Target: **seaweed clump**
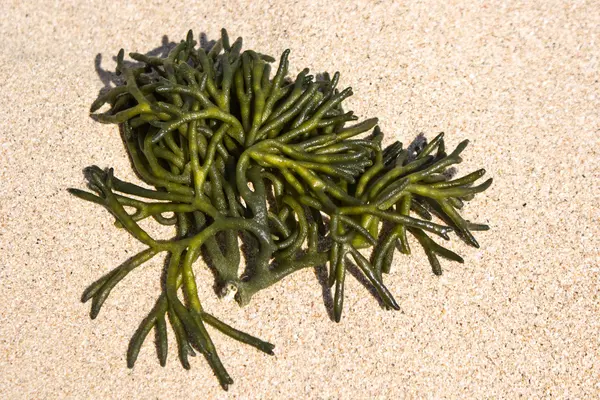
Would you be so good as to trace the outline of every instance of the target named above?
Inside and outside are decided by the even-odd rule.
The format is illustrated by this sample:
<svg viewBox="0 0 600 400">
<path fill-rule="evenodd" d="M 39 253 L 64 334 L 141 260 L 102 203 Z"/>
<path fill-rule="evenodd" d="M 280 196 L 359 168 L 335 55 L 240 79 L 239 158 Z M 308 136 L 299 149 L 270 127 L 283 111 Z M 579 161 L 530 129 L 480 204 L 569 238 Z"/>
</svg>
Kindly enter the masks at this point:
<svg viewBox="0 0 600 400">
<path fill-rule="evenodd" d="M 471 246 L 479 247 L 471 232 L 489 229 L 486 225 L 471 223 L 458 214 L 465 202 L 489 187 L 493 179 L 474 185 L 486 172 L 482 169 L 454 180 L 451 166 L 461 162 L 460 155 L 467 145 L 466 140 L 447 154 L 442 134 L 416 148 L 405 148 L 398 142 L 382 148 L 383 136 L 375 118 L 347 126 L 358 117 L 343 109 L 342 102 L 352 94 L 351 87 L 338 91 L 339 72 L 316 79 L 305 68 L 293 79 L 287 78 L 289 49 L 283 52 L 273 78 L 270 71 L 273 58 L 250 50 L 242 51 L 241 37 L 231 44 L 226 31 L 210 49 L 198 48 L 191 32 L 163 58 L 134 53 L 129 56 L 140 64 L 125 64 L 123 49 L 118 53 L 116 70 L 125 82 L 101 95 L 91 106 L 92 117 L 103 123 L 118 124 L 136 173 L 153 190 L 117 179 L 112 171 L 90 166 L 86 171 L 92 193 L 70 188 L 71 194 L 106 207 L 122 228 L 148 247 L 91 285 L 83 294 L 83 301 L 92 300 L 91 317 L 95 318 L 111 290 L 131 271 L 161 253 L 168 254 L 164 288 L 153 309 L 132 338 L 127 355 L 128 367 L 133 367 L 143 342 L 153 328 L 156 333 L 159 364 L 165 365 L 167 357 L 167 320 L 175 333 L 180 361 L 186 369 L 190 368 L 188 357 L 198 351 L 205 357 L 225 390 L 232 381 L 221 361 L 205 326 L 209 326 L 271 355 L 275 346 L 231 327 L 203 309 L 197 291 L 197 283 L 192 266 L 203 255 L 214 273 L 219 295 L 233 294 L 241 306 L 247 304 L 255 293 L 304 268 L 329 265 L 328 284 L 334 291 L 333 319 L 340 321 L 343 307 L 347 262 L 353 262 L 374 288 L 386 309 L 400 309 L 382 278 L 389 272 L 396 247 L 404 254 L 410 254 L 409 234 L 422 246 L 436 275 L 443 273 L 437 256 L 462 263 L 463 258 L 434 241 L 436 235 L 448 241 L 451 230 Z M 175 228 L 171 240 L 152 238 L 138 223 L 146 217 Z M 249 251 L 248 264 L 242 266 L 241 240 Z M 370 259 L 359 250 L 373 248 Z M 109 110 L 97 113 L 107 103 Z M 443 223 L 431 222 L 434 215 Z"/>
</svg>

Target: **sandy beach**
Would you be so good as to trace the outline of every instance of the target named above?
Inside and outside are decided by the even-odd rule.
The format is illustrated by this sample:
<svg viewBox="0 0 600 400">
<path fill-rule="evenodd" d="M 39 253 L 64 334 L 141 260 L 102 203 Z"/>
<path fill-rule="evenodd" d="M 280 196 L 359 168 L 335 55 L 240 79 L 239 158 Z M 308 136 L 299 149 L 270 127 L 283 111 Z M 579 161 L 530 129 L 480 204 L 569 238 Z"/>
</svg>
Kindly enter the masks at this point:
<svg viewBox="0 0 600 400">
<path fill-rule="evenodd" d="M 193 399 L 278 399 L 523 398 L 592 399 L 600 396 L 600 1 L 309 1 L 155 1 L 101 2 L 4 0 L 0 6 L 0 105 L 0 375 L 0 399 Z M 458 169 L 462 175 L 483 167 L 495 183 L 467 205 L 463 213 L 470 220 L 491 225 L 491 230 L 475 234 L 482 248 L 470 248 L 453 236 L 448 247 L 464 256 L 465 264 L 442 261 L 443 276 L 434 276 L 422 250 L 415 245 L 411 257 L 397 254 L 386 284 L 399 303 L 401 311 L 385 311 L 356 278 L 347 280 L 344 317 L 339 324 L 332 321 L 315 271 L 308 268 L 257 294 L 244 309 L 214 295 L 212 275 L 200 261 L 196 267 L 200 296 L 206 309 L 242 330 L 276 344 L 273 358 L 216 333 L 212 337 L 235 383 L 224 393 L 204 359 L 195 356 L 190 371 L 182 369 L 173 344 L 166 367 L 159 366 L 151 339 L 143 346 L 135 368 L 127 369 L 125 357 L 130 338 L 159 295 L 162 260 L 154 260 L 115 287 L 97 320 L 89 319 L 89 305 L 79 301 L 84 288 L 142 248 L 129 234 L 116 228 L 107 210 L 69 195 L 67 187 L 85 188 L 82 170 L 88 166 L 113 167 L 120 178 L 137 182 L 116 126 L 99 124 L 89 117 L 89 107 L 102 88 L 109 86 L 118 50 L 143 52 L 184 38 L 189 28 L 213 41 L 224 26 L 232 37 L 243 36 L 245 48 L 276 56 L 291 48 L 290 71 L 294 75 L 306 66 L 314 72 L 341 71 L 340 87 L 353 87 L 354 95 L 345 102 L 362 119 L 378 117 L 387 144 L 397 139 L 407 144 L 422 133 L 429 138 L 445 131 L 448 148 L 467 138 L 471 140 Z"/>
</svg>

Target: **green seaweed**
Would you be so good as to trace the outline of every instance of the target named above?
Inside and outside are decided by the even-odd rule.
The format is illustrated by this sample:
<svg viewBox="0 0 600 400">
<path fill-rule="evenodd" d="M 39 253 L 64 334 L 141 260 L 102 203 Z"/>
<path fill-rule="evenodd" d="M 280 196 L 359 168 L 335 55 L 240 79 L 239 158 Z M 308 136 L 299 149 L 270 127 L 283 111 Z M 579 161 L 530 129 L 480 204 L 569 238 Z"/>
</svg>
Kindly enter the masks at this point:
<svg viewBox="0 0 600 400">
<path fill-rule="evenodd" d="M 175 333 L 179 357 L 184 368 L 190 368 L 188 357 L 197 351 L 204 355 L 224 389 L 233 382 L 221 361 L 205 326 L 210 326 L 239 341 L 273 355 L 273 345 L 229 326 L 204 310 L 199 300 L 193 266 L 203 254 L 210 262 L 220 295 L 234 294 L 239 305 L 249 304 L 253 295 L 301 269 L 329 264 L 328 284 L 334 291 L 333 319 L 339 322 L 342 316 L 347 262 L 353 262 L 375 290 L 386 308 L 399 310 L 398 304 L 383 282 L 383 275 L 389 273 L 396 246 L 405 254 L 410 254 L 408 234 L 414 236 L 425 251 L 435 275 L 443 273 L 437 256 L 462 263 L 463 258 L 434 241 L 432 235 L 447 240 L 453 230 L 469 245 L 479 247 L 471 231 L 489 229 L 486 225 L 471 223 L 458 214 L 463 205 L 492 184 L 492 178 L 478 185 L 474 183 L 486 173 L 483 169 L 453 180 L 450 167 L 462 161 L 460 155 L 469 142 L 461 142 L 453 152 L 446 153 L 443 133 L 418 149 L 406 149 L 398 141 L 383 149 L 383 136 L 375 118 L 347 126 L 358 118 L 343 109 L 342 102 L 353 94 L 351 88 L 338 90 L 339 72 L 316 79 L 303 69 L 294 79 L 288 79 L 289 49 L 283 52 L 273 78 L 270 74 L 272 58 L 250 50 L 242 51 L 242 38 L 231 44 L 226 30 L 209 51 L 198 46 L 191 32 L 163 58 L 131 53 L 130 57 L 142 65 L 127 66 L 122 49 L 117 56 L 117 72 L 125 82 L 98 97 L 91 107 L 92 117 L 100 122 L 118 124 L 135 171 L 153 190 L 119 180 L 110 169 L 86 168 L 86 175 L 93 193 L 69 188 L 73 195 L 104 206 L 116 218 L 116 224 L 148 247 L 91 285 L 84 293 L 82 301 L 92 301 L 91 317 L 95 319 L 112 289 L 131 271 L 160 254 L 167 254 L 166 276 L 163 292 L 132 338 L 127 353 L 127 366 L 134 367 L 141 345 L 154 328 L 159 361 L 164 367 L 168 353 L 167 320 Z M 167 240 L 155 239 L 140 227 L 139 222 L 150 217 L 159 224 L 174 226 L 174 236 Z M 240 273 L 241 253 L 240 239 L 249 245 L 248 266 Z M 371 260 L 364 256 L 360 249 L 373 248 Z M 431 222 L 434 215 L 447 224 Z M 97 112 L 107 104 L 108 111 Z"/>
</svg>

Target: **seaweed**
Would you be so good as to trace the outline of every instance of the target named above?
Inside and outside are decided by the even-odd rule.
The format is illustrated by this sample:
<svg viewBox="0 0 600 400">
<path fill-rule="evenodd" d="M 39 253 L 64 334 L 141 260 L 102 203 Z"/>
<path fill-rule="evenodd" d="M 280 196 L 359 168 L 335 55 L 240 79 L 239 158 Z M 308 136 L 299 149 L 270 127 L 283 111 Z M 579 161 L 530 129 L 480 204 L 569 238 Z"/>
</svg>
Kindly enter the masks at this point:
<svg viewBox="0 0 600 400">
<path fill-rule="evenodd" d="M 435 275 L 443 274 L 438 257 L 462 263 L 463 258 L 433 240 L 436 235 L 447 241 L 452 230 L 470 246 L 480 247 L 471 232 L 488 229 L 487 225 L 471 223 L 459 214 L 465 203 L 490 186 L 492 179 L 476 184 L 486 171 L 481 169 L 454 180 L 452 172 L 468 142 L 462 141 L 453 152 L 446 153 L 443 132 L 430 141 L 406 148 L 399 141 L 383 148 L 383 135 L 376 118 L 348 125 L 358 119 L 351 111 L 345 111 L 342 104 L 352 93 L 352 88 L 338 89 L 340 74 L 324 74 L 317 80 L 305 68 L 292 80 L 288 76 L 290 50 L 284 50 L 273 78 L 270 69 L 275 59 L 251 50 L 242 51 L 242 38 L 231 43 L 226 30 L 210 49 L 199 48 L 191 32 L 164 57 L 129 53 L 138 64 L 125 63 L 123 49 L 118 53 L 116 71 L 124 83 L 100 95 L 91 107 L 92 117 L 102 123 L 118 124 L 135 172 L 152 190 L 116 178 L 112 170 L 91 166 L 84 171 L 93 193 L 69 188 L 73 195 L 103 206 L 116 218 L 116 224 L 148 247 L 88 287 L 81 300 L 92 302 L 91 317 L 95 319 L 112 289 L 133 270 L 160 254 L 167 254 L 166 273 L 162 294 L 131 340 L 127 354 L 127 365 L 133 367 L 143 342 L 154 328 L 160 365 L 165 365 L 168 351 L 167 319 L 175 334 L 180 361 L 186 370 L 190 368 L 188 357 L 200 352 L 206 359 L 225 390 L 233 381 L 220 360 L 206 325 L 271 355 L 275 346 L 234 328 L 205 311 L 200 302 L 193 265 L 203 255 L 214 272 L 217 292 L 221 296 L 233 295 L 241 306 L 248 304 L 253 295 L 301 269 L 329 265 L 327 284 L 334 291 L 333 316 L 338 323 L 342 317 L 347 263 L 353 261 L 378 295 L 385 308 L 399 310 L 398 304 L 382 280 L 390 271 L 396 247 L 410 255 L 409 234 L 423 247 Z M 174 228 L 174 236 L 167 240 L 155 239 L 138 224 L 147 218 Z M 242 268 L 242 241 L 247 249 L 246 266 Z M 370 260 L 362 253 L 372 248 Z M 109 110 L 98 112 L 107 104 Z"/>
</svg>

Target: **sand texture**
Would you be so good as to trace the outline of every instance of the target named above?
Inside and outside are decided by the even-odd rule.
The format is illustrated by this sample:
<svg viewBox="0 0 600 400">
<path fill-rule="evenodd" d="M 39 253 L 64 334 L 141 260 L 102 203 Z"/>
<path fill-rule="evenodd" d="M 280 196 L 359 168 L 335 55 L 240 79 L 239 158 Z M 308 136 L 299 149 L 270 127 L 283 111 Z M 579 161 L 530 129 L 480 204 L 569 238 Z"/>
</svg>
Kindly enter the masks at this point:
<svg viewBox="0 0 600 400">
<path fill-rule="evenodd" d="M 0 5 L 0 334 L 0 399 L 127 399 L 258 398 L 265 399 L 478 398 L 599 398 L 600 390 L 600 1 L 306 1 L 72 1 L 2 1 Z M 470 248 L 453 237 L 449 247 L 465 257 L 465 265 L 442 260 L 443 276 L 434 276 L 423 252 L 415 244 L 412 257 L 398 255 L 386 283 L 402 307 L 400 312 L 385 311 L 356 278 L 347 281 L 344 317 L 339 325 L 331 321 L 315 271 L 305 270 L 260 293 L 244 308 L 216 298 L 211 273 L 200 263 L 196 268 L 204 307 L 238 328 L 275 343 L 276 357 L 270 357 L 214 332 L 213 339 L 235 384 L 224 393 L 204 359 L 195 357 L 190 371 L 182 369 L 172 344 L 166 368 L 159 367 L 151 338 L 143 347 L 134 370 L 125 367 L 127 342 L 160 293 L 161 260 L 135 271 L 113 291 L 96 321 L 89 320 L 89 304 L 80 303 L 81 292 L 91 283 L 143 247 L 115 225 L 107 210 L 69 195 L 66 187 L 86 187 L 82 171 L 87 166 L 113 167 L 120 178 L 136 181 L 116 126 L 97 123 L 89 117 L 88 108 L 101 89 L 109 85 L 118 49 L 143 52 L 185 37 L 188 28 L 215 40 L 223 26 L 235 37 L 243 35 L 245 46 L 275 56 L 290 47 L 291 74 L 307 66 L 315 72 L 340 70 L 342 87 L 352 86 L 355 94 L 345 103 L 362 118 L 377 116 L 388 143 L 396 139 L 408 144 L 421 132 L 430 138 L 443 130 L 450 148 L 466 138 L 471 141 L 458 172 L 467 173 L 483 167 L 494 180 L 493 186 L 466 206 L 466 218 L 491 225 L 491 231 L 476 233 L 481 249 Z"/>
</svg>

